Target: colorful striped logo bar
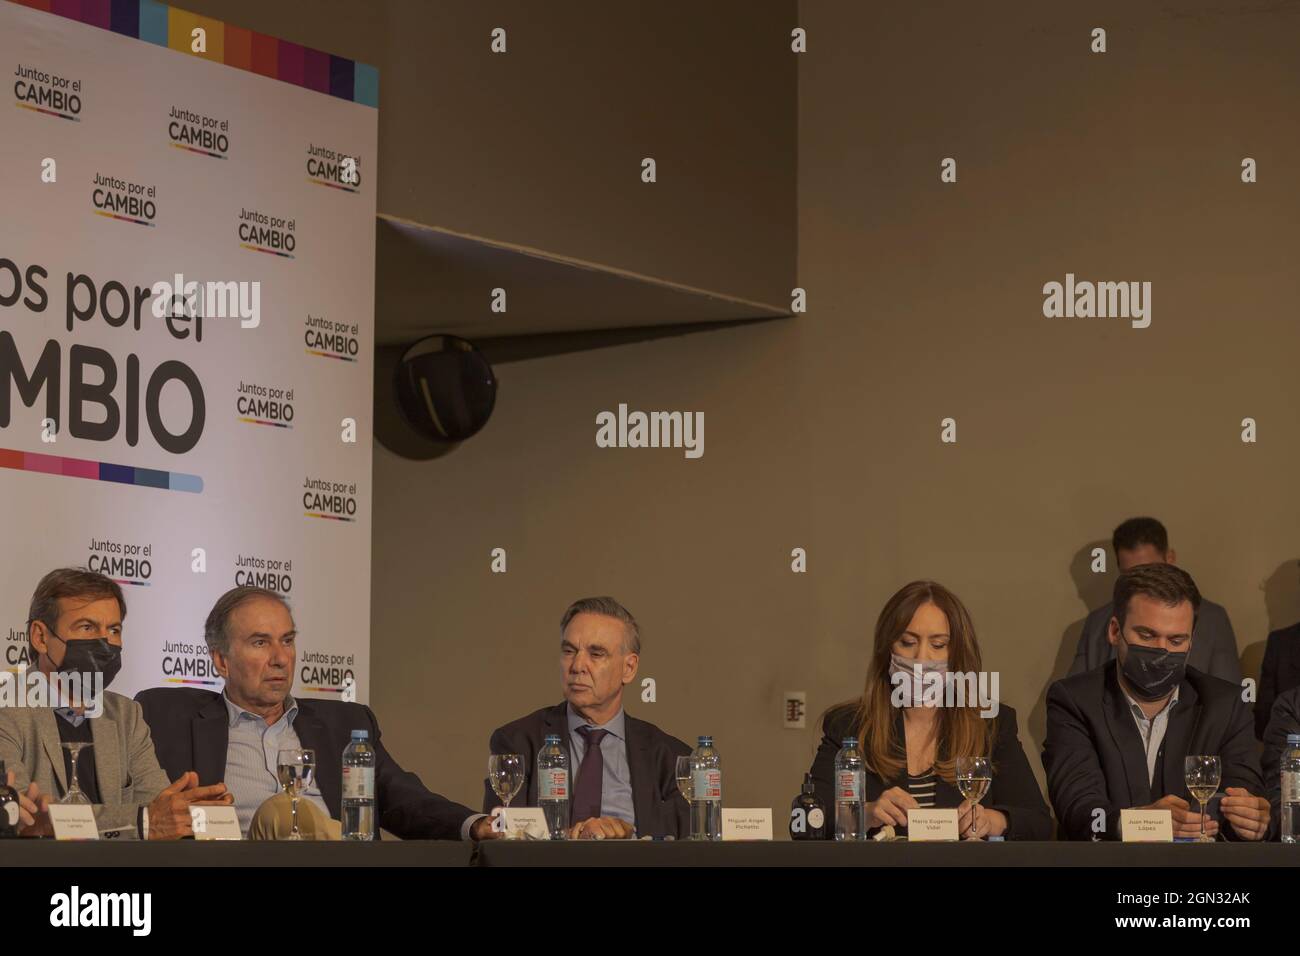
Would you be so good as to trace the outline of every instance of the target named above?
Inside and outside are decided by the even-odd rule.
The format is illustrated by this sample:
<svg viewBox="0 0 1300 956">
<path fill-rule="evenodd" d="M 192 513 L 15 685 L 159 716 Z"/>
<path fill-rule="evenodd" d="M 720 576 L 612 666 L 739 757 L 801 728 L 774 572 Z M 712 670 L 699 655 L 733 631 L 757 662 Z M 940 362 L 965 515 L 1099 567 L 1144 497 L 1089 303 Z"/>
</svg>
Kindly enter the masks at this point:
<svg viewBox="0 0 1300 956">
<path fill-rule="evenodd" d="M 76 122 L 80 122 L 80 118 L 72 115 L 38 107 L 25 103 L 18 102 L 14 104 L 19 107 L 40 113 L 70 120 Z"/>
<path fill-rule="evenodd" d="M 215 686 L 218 682 L 214 680 L 188 679 L 175 678 L 165 678 L 166 683 L 193 685 L 200 685 Z"/>
<path fill-rule="evenodd" d="M 332 520 L 348 522 L 355 522 L 355 518 L 320 513 L 308 512 L 304 512 L 304 516 Z"/>
<path fill-rule="evenodd" d="M 159 489 L 202 494 L 204 485 L 201 476 L 56 456 L 29 453 L 8 449 L 0 449 L 0 468 L 77 478 L 112 482 Z"/>
<path fill-rule="evenodd" d="M 310 355 L 353 362 L 359 361 L 353 357 L 338 355 L 329 352 L 307 349 L 306 353 Z"/>
<path fill-rule="evenodd" d="M 13 0 L 18 4 L 165 47 L 170 49 L 372 107 L 378 107 L 378 68 L 205 17 L 152 0 Z M 202 27 L 206 32 L 206 52 L 192 53 L 192 30 Z"/>
<path fill-rule="evenodd" d="M 287 423 L 264 420 L 248 417 L 242 417 L 238 419 L 240 422 L 253 424 L 286 428 L 292 428 L 292 425 Z"/>
<path fill-rule="evenodd" d="M 156 224 L 143 220 L 135 219 L 110 213 L 102 210 L 91 210 L 97 215 L 137 224 L 143 225 L 151 227 L 155 227 Z"/>
<path fill-rule="evenodd" d="M 196 148 L 173 142 L 169 144 L 172 147 L 215 158 L 227 159 L 227 157 L 219 153 L 209 151 Z"/>
<path fill-rule="evenodd" d="M 291 254 L 285 253 L 251 244 L 247 243 L 241 243 L 241 247 L 249 250 L 293 259 L 295 257 Z"/>
<path fill-rule="evenodd" d="M 317 179 L 311 177 L 307 177 L 308 182 L 318 185 L 337 189 L 354 193 L 359 190 L 355 188 Z"/>
</svg>

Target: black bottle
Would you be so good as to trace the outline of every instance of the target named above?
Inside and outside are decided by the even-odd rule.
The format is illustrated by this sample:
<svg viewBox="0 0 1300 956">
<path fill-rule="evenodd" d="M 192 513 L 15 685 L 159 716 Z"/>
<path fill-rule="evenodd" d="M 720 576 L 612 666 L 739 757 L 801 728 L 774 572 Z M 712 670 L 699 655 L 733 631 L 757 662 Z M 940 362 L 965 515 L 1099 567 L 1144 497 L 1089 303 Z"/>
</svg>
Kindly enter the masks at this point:
<svg viewBox="0 0 1300 956">
<path fill-rule="evenodd" d="M 14 788 L 8 785 L 4 761 L 0 759 L 0 839 L 17 838 L 19 834 L 19 814 L 18 793 Z"/>
<path fill-rule="evenodd" d="M 790 835 L 793 840 L 821 840 L 826 838 L 826 814 L 824 805 L 815 795 L 811 774 L 806 772 L 800 794 L 792 802 L 790 825 Z"/>
</svg>

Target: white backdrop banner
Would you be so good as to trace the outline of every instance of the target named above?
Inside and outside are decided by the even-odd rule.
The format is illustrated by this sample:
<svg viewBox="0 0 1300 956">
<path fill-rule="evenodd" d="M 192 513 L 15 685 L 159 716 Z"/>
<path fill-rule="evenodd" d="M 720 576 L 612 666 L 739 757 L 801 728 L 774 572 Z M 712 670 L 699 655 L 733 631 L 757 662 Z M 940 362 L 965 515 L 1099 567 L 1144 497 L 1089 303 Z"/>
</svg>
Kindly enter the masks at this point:
<svg viewBox="0 0 1300 956">
<path fill-rule="evenodd" d="M 377 72 L 372 68 L 145 0 L 22 4 L 0 0 L 0 64 L 6 77 L 0 139 L 0 490 L 5 543 L 0 569 L 0 670 L 27 664 L 25 621 L 32 591 L 43 572 L 58 566 L 87 566 L 121 582 L 127 601 L 122 672 L 111 689 L 128 695 L 152 685 L 220 688 L 203 643 L 202 623 L 215 598 L 237 584 L 263 584 L 288 596 L 299 632 L 295 694 L 368 697 L 371 529 L 371 464 Z"/>
</svg>

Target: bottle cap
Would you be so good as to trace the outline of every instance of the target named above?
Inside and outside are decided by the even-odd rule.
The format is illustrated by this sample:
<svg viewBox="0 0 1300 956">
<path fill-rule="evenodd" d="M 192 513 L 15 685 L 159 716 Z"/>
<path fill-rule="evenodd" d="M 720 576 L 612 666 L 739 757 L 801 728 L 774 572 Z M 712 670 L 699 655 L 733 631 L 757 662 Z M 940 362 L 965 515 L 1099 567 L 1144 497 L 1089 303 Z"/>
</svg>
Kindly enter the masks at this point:
<svg viewBox="0 0 1300 956">
<path fill-rule="evenodd" d="M 1289 746 L 1300 746 L 1300 734 L 1287 734 L 1287 742 Z M 3 763 L 0 761 L 0 772 L 3 768 Z"/>
<path fill-rule="evenodd" d="M 704 736 L 702 735 L 698 737 L 698 746 L 703 747 L 711 747 L 714 739 L 710 736 Z"/>
<path fill-rule="evenodd" d="M 545 745 L 556 744 L 560 744 L 560 736 L 555 734 L 545 735 L 544 741 Z"/>
<path fill-rule="evenodd" d="M 842 741 L 842 746 L 847 747 L 857 747 L 857 737 L 845 737 Z"/>
<path fill-rule="evenodd" d="M 368 741 L 368 731 L 364 730 L 353 730 L 351 733 L 351 740 L 359 740 Z"/>
</svg>

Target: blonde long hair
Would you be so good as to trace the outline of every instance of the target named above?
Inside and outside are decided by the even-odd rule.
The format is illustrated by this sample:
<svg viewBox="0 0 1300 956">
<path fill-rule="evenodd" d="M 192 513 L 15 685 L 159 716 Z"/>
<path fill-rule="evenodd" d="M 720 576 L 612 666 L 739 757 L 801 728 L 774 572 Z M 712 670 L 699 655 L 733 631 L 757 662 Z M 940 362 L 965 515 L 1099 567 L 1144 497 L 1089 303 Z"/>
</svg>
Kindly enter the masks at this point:
<svg viewBox="0 0 1300 956">
<path fill-rule="evenodd" d="M 907 767 L 905 742 L 895 728 L 896 709 L 891 703 L 890 667 L 893 644 L 906 630 L 918 608 L 931 603 L 946 615 L 949 624 L 948 671 L 979 672 L 982 664 L 973 622 L 965 606 L 951 591 L 934 581 L 913 581 L 892 596 L 881 611 L 875 627 L 874 647 L 862 697 L 844 706 L 855 708 L 859 729 L 859 742 L 865 764 L 885 782 L 896 780 Z M 965 706 L 939 708 L 934 772 L 951 785 L 955 782 L 955 759 L 960 756 L 989 756 L 995 732 L 993 721 L 985 721 L 980 715 L 980 704 L 969 700 Z"/>
</svg>

